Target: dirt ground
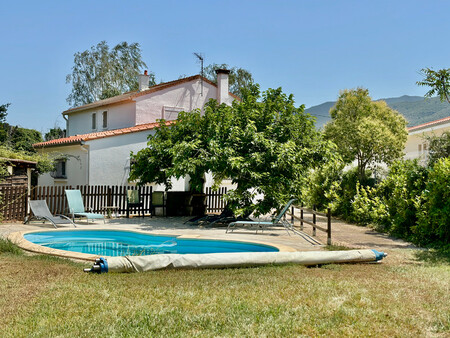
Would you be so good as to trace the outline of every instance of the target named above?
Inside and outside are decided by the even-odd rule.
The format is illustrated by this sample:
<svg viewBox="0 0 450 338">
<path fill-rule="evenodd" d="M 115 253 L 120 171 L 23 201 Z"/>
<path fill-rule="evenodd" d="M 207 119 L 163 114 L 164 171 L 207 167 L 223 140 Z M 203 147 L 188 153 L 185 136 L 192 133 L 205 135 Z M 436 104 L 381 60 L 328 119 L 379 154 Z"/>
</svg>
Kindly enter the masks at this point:
<svg viewBox="0 0 450 338">
<path fill-rule="evenodd" d="M 331 236 L 333 245 L 344 246 L 352 248 L 390 249 L 413 249 L 417 247 L 412 244 L 376 231 L 368 227 L 354 225 L 338 219 L 332 218 L 332 232 Z M 323 243 L 326 243 L 326 233 L 321 231 L 317 230 L 317 239 Z M 311 226 L 306 226 L 304 230 L 307 233 L 311 235 L 312 231 Z M 326 223 L 319 223 L 324 227 L 326 227 Z"/>
</svg>

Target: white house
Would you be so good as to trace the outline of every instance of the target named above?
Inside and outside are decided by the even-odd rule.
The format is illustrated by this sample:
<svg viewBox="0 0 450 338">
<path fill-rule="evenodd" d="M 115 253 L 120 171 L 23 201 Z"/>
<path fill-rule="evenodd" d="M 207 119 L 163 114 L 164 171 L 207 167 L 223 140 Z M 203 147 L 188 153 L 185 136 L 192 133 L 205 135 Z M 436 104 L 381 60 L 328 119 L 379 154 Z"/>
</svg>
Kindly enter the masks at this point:
<svg viewBox="0 0 450 338">
<path fill-rule="evenodd" d="M 131 92 L 64 111 L 62 114 L 66 121 L 67 137 L 39 143 L 32 145 L 39 151 L 47 153 L 52 152 L 58 154 L 59 160 L 56 171 L 50 174 L 44 174 L 39 179 L 38 185 L 127 185 L 130 166 L 130 151 L 136 152 L 146 147 L 148 135 L 155 132 L 154 128 L 158 125 L 157 120 L 163 118 L 168 121 L 176 119 L 179 112 L 203 108 L 210 99 L 214 99 L 221 103 L 230 104 L 236 97 L 228 90 L 228 70 L 217 70 L 218 80 L 217 85 L 199 75 L 189 77 L 157 85 L 152 87 L 148 88 L 149 76 L 145 73 L 139 77 L 139 91 Z M 187 190 L 187 182 L 183 179 L 174 183 L 174 190 Z"/>
<path fill-rule="evenodd" d="M 442 135 L 446 131 L 450 131 L 450 116 L 445 118 L 444 118 L 408 128 L 408 137 L 405 148 L 405 159 L 412 159 L 419 158 L 421 162 L 425 162 L 427 158 L 428 152 L 428 145 L 426 139 L 427 136 L 438 136 Z"/>
</svg>

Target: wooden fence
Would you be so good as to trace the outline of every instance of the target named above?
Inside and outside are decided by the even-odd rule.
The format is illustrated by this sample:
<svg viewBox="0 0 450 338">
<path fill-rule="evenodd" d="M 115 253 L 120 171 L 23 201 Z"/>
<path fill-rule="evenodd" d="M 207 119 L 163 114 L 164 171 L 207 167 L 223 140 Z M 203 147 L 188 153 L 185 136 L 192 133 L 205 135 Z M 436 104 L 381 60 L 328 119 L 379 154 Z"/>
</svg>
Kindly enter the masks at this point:
<svg viewBox="0 0 450 338">
<path fill-rule="evenodd" d="M 30 199 L 33 200 L 46 200 L 52 214 L 69 214 L 65 192 L 66 189 L 75 189 L 80 190 L 83 197 L 83 201 L 86 209 L 89 209 L 96 213 L 107 214 L 107 207 L 115 207 L 118 214 L 125 214 L 127 207 L 127 190 L 134 189 L 139 190 L 143 203 L 144 213 L 150 213 L 152 187 L 148 186 L 139 187 L 115 186 L 91 186 L 85 185 L 76 187 L 68 186 L 37 186 L 32 189 Z"/>
<path fill-rule="evenodd" d="M 300 230 L 303 231 L 304 229 L 304 224 L 308 224 L 308 225 L 312 226 L 312 236 L 316 236 L 316 229 L 327 233 L 327 245 L 331 245 L 331 211 L 328 207 L 327 213 L 320 213 L 316 209 L 314 205 L 312 209 L 304 208 L 302 204 L 302 206 L 292 206 L 290 213 L 287 214 L 291 216 L 291 223 L 294 224 L 295 220 L 300 221 Z M 326 228 L 317 224 L 317 217 L 325 218 L 327 224 Z M 295 209 L 299 209 L 299 216 L 296 216 Z M 307 219 L 305 218 L 306 214 L 312 215 Z"/>
<path fill-rule="evenodd" d="M 127 207 L 127 190 L 132 189 L 139 189 L 144 205 L 144 213 L 151 213 L 151 201 L 152 187 L 148 186 L 139 187 L 117 186 L 85 186 L 38 186 L 32 188 L 30 195 L 30 200 L 46 200 L 52 214 L 68 214 L 68 208 L 65 193 L 65 189 L 77 189 L 81 191 L 86 209 L 92 209 L 92 212 L 106 214 L 112 210 L 109 207 L 114 207 L 114 212 L 120 215 L 125 215 Z M 0 187 L 1 200 L 0 205 L 0 214 L 2 214 L 4 221 L 23 221 L 27 215 L 28 211 L 27 188 L 10 186 L 11 187 Z M 226 192 L 226 188 L 220 188 L 219 191 L 212 191 L 211 188 L 207 188 L 207 212 L 221 212 L 224 207 L 222 196 Z"/>
<path fill-rule="evenodd" d="M 3 220 L 24 220 L 24 218 L 27 213 L 27 197 L 28 191 L 27 186 L 2 186 L 0 189 L 1 196 L 0 209 L 0 213 Z"/>
<path fill-rule="evenodd" d="M 207 203 L 207 212 L 214 213 L 218 213 L 222 212 L 225 207 L 225 203 L 222 198 L 223 195 L 227 193 L 227 189 L 226 187 L 222 187 L 215 191 L 210 187 L 206 187 Z"/>
</svg>

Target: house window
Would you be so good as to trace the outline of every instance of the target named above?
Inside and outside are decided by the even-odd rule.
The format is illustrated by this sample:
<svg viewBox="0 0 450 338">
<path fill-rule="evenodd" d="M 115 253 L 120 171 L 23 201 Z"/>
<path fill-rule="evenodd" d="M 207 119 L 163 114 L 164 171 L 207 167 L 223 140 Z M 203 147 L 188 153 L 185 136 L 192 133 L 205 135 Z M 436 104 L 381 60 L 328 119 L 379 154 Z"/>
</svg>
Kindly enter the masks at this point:
<svg viewBox="0 0 450 338">
<path fill-rule="evenodd" d="M 67 178 L 66 169 L 66 159 L 59 159 L 55 161 L 55 169 L 52 173 L 51 171 L 51 176 L 54 178 L 65 179 Z"/>
<path fill-rule="evenodd" d="M 428 148 L 427 147 L 427 143 L 422 143 L 424 144 L 419 144 L 418 147 L 419 154 L 422 154 L 422 152 L 425 153 L 427 153 Z"/>
<path fill-rule="evenodd" d="M 107 128 L 107 111 L 103 111 L 102 116 L 102 126 L 104 129 Z"/>
<path fill-rule="evenodd" d="M 95 129 L 93 130 L 97 129 L 96 122 L 96 113 L 93 113 L 92 116 L 92 129 Z"/>
</svg>

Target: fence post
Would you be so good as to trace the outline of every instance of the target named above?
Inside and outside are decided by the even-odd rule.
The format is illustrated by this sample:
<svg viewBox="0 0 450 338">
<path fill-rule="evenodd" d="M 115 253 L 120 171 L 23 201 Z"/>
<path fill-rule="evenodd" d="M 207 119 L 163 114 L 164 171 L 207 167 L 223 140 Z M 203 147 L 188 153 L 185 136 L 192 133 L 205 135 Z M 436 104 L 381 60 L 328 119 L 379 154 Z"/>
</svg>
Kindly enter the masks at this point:
<svg viewBox="0 0 450 338">
<path fill-rule="evenodd" d="M 313 205 L 313 223 L 315 226 L 316 222 L 316 215 L 315 213 L 316 207 L 317 206 Z M 316 236 L 316 228 L 317 227 L 313 226 L 313 236 Z"/>
<path fill-rule="evenodd" d="M 327 210 L 327 245 L 331 245 L 331 211 L 329 207 Z"/>
<path fill-rule="evenodd" d="M 154 213 L 154 209 L 152 209 L 153 202 L 152 198 L 153 200 L 153 188 L 151 185 L 150 190 L 150 217 L 152 218 Z M 164 195 L 163 197 L 163 205 L 164 203 Z M 163 208 L 163 214 L 164 212 L 164 206 Z"/>
<path fill-rule="evenodd" d="M 304 217 L 303 208 L 303 203 L 301 204 L 300 215 L 301 220 L 300 223 L 300 229 L 301 231 L 305 230 L 303 228 L 303 215 Z"/>
</svg>

